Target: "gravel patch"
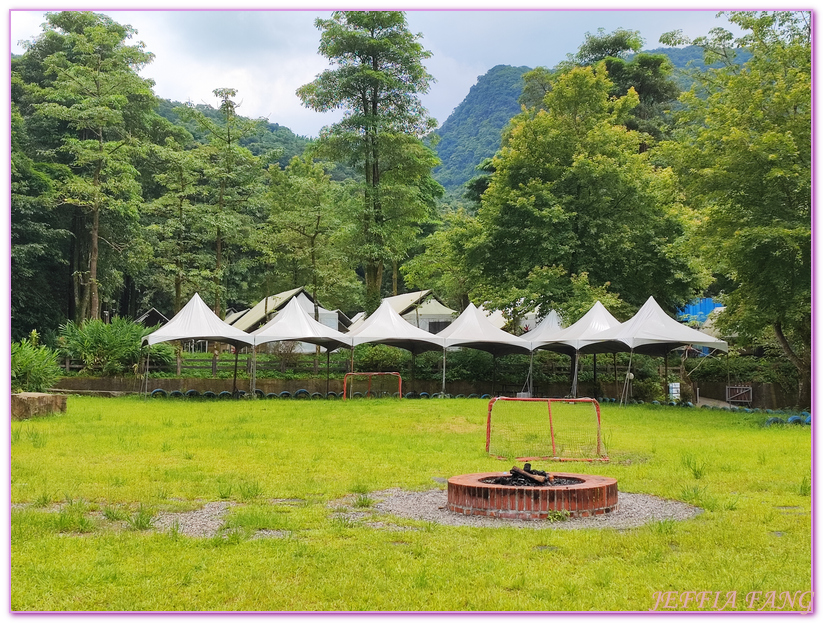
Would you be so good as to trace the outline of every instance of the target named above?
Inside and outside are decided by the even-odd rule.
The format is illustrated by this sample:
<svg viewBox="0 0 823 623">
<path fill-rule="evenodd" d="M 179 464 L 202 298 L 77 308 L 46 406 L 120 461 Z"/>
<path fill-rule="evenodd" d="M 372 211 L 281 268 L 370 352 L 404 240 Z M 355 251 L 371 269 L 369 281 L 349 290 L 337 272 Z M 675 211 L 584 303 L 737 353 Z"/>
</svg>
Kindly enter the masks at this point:
<svg viewBox="0 0 823 623">
<path fill-rule="evenodd" d="M 378 501 L 373 507 L 376 511 L 401 517 L 454 526 L 489 527 L 495 528 L 510 527 L 529 529 L 553 529 L 566 530 L 588 528 L 602 528 L 623 529 L 639 527 L 655 521 L 670 520 L 679 521 L 691 519 L 702 513 L 702 509 L 677 501 L 663 499 L 652 495 L 618 492 L 618 508 L 610 514 L 584 518 L 570 518 L 565 521 L 533 521 L 513 520 L 479 516 L 469 516 L 451 512 L 447 508 L 447 491 L 438 489 L 421 492 L 412 492 L 399 489 L 391 489 L 373 493 L 369 496 Z"/>
<path fill-rule="evenodd" d="M 225 517 L 229 508 L 232 504 L 228 502 L 208 502 L 200 509 L 192 511 L 177 513 L 159 513 L 154 523 L 154 527 L 159 530 L 170 530 L 176 525 L 181 535 L 199 537 L 214 537 L 223 525 Z"/>
</svg>

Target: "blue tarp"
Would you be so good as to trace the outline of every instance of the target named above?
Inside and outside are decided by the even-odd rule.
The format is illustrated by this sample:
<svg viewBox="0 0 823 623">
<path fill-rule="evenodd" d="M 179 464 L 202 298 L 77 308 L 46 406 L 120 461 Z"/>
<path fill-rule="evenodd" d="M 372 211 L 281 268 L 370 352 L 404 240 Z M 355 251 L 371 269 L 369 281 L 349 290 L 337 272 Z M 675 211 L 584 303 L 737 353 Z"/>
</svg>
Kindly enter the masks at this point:
<svg viewBox="0 0 823 623">
<path fill-rule="evenodd" d="M 723 306 L 712 298 L 703 298 L 691 302 L 682 310 L 678 310 L 677 319 L 683 322 L 687 322 L 695 320 L 701 324 L 706 321 L 710 312 L 716 308 Z"/>
</svg>

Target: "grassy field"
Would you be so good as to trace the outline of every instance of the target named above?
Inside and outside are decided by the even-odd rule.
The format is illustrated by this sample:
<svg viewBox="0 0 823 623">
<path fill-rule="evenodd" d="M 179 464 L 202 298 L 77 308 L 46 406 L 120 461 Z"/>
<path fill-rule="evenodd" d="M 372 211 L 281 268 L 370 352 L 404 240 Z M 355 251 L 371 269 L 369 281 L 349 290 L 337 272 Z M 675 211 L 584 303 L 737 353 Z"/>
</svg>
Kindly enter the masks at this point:
<svg viewBox="0 0 823 623">
<path fill-rule="evenodd" d="M 651 494 L 699 505 L 706 511 L 688 522 L 659 521 L 634 529 L 535 530 L 456 527 L 380 515 L 381 528 L 341 517 L 331 503 L 351 495 L 371 513 L 366 493 L 397 487 L 413 491 L 445 487 L 441 479 L 464 473 L 507 470 L 512 464 L 489 457 L 484 451 L 486 400 L 263 401 L 188 401 L 69 397 L 66 415 L 11 424 L 11 609 L 15 611 L 90 610 L 137 611 L 548 611 L 665 609 L 660 594 L 678 609 L 788 609 L 785 597 L 811 590 L 811 427 L 762 427 L 763 415 L 657 406 L 602 406 L 604 436 L 612 461 L 607 464 L 575 464 L 571 471 L 615 476 L 621 491 Z M 150 528 L 159 512 L 192 510 L 220 500 L 233 502 L 223 530 L 214 537 L 200 538 Z M 568 464 L 535 463 L 534 468 L 566 471 Z M 712 592 L 702 605 L 684 593 Z M 253 538 L 259 530 L 277 531 L 280 538 Z"/>
</svg>

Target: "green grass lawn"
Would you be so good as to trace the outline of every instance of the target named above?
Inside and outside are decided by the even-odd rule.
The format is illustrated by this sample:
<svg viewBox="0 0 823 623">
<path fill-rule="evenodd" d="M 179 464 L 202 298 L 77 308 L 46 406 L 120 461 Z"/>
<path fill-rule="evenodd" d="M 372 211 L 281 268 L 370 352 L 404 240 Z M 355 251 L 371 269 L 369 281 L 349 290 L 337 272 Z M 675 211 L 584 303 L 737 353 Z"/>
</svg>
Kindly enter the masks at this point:
<svg viewBox="0 0 823 623">
<path fill-rule="evenodd" d="M 602 405 L 603 432 L 612 462 L 605 464 L 534 463 L 534 468 L 616 476 L 620 491 L 651 494 L 701 506 L 706 512 L 686 522 L 657 521 L 639 528 L 571 530 L 455 527 L 380 515 L 381 528 L 343 518 L 329 502 L 395 487 L 419 491 L 446 486 L 437 480 L 465 473 L 508 470 L 513 465 L 485 454 L 486 400 L 260 401 L 187 401 L 69 397 L 67 414 L 11 424 L 11 610 L 23 610 L 489 611 L 650 610 L 656 603 L 655 593 L 670 592 L 678 602 L 686 592 L 713 592 L 703 611 L 735 592 L 734 609 L 749 609 L 745 596 L 761 591 L 752 608 L 778 609 L 781 594 L 811 591 L 811 438 L 809 426 L 762 427 L 763 415 L 677 407 Z M 220 500 L 233 502 L 224 529 L 217 536 L 201 538 L 147 528 L 156 512 L 190 510 Z M 278 531 L 282 538 L 253 538 L 257 530 Z"/>
</svg>

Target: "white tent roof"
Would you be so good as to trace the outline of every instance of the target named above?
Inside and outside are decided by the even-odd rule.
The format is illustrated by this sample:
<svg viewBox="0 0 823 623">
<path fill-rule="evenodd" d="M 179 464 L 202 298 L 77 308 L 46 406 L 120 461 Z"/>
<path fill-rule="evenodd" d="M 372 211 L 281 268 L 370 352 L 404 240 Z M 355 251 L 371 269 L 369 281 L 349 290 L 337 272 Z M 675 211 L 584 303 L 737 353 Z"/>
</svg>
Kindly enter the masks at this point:
<svg viewBox="0 0 823 623">
<path fill-rule="evenodd" d="M 571 326 L 538 336 L 525 335 L 523 339 L 531 339 L 533 348 L 542 348 L 572 355 L 576 351 L 592 343 L 592 338 L 603 331 L 619 326 L 620 322 L 612 316 L 600 301 L 596 301 L 587 313 Z"/>
<path fill-rule="evenodd" d="M 343 346 L 347 347 L 351 345 L 351 339 L 338 331 L 315 320 L 302 304 L 299 297 L 293 297 L 275 317 L 262 327 L 258 329 L 251 334 L 256 345 L 274 341 L 300 341 L 319 345 L 330 351 Z M 311 301 L 306 297 L 306 301 L 311 305 Z"/>
<path fill-rule="evenodd" d="M 666 314 L 653 298 L 649 297 L 646 302 L 631 319 L 621 324 L 592 335 L 588 345 L 583 346 L 580 350 L 584 353 L 605 352 L 625 352 L 632 351 L 642 354 L 662 356 L 673 349 L 688 345 L 701 346 L 728 351 L 728 346 L 726 342 L 681 324 Z"/>
<path fill-rule="evenodd" d="M 558 313 L 552 309 L 547 316 L 541 320 L 537 326 L 532 330 L 520 336 L 523 340 L 530 341 L 533 349 L 538 348 L 551 341 L 552 336 L 562 330 L 561 320 Z"/>
<path fill-rule="evenodd" d="M 402 318 L 392 307 L 388 300 L 384 300 L 376 311 L 357 327 L 345 335 L 351 339 L 354 346 L 364 343 L 379 343 L 399 347 L 415 353 L 442 349 L 444 345 L 442 339 L 414 326 Z"/>
<path fill-rule="evenodd" d="M 501 310 L 487 311 L 481 304 L 478 308 L 484 315 L 491 324 L 497 328 L 500 329 L 507 324 L 507 321 Z"/>
<path fill-rule="evenodd" d="M 381 304 L 387 304 L 398 314 L 402 316 L 414 312 L 415 308 L 421 305 L 424 300 L 431 294 L 431 290 L 423 290 L 414 292 L 406 293 L 382 299 Z M 352 321 L 349 330 L 351 331 L 361 326 L 365 322 L 366 314 L 363 312 L 352 317 Z"/>
<path fill-rule="evenodd" d="M 283 292 L 264 298 L 248 311 L 238 318 L 233 320 L 232 325 L 241 330 L 247 331 L 266 319 L 267 314 L 271 314 L 278 310 L 288 301 L 302 292 L 304 288 L 300 287 L 295 289 Z"/>
<path fill-rule="evenodd" d="M 527 353 L 531 350 L 529 342 L 519 337 L 510 334 L 496 327 L 487 319 L 485 314 L 471 303 L 453 323 L 439 332 L 437 336 L 445 339 L 445 346 L 460 346 L 484 350 L 496 355 L 502 355 L 516 353 Z"/>
<path fill-rule="evenodd" d="M 416 318 L 433 317 L 452 319 L 457 314 L 456 310 L 451 309 L 444 305 L 436 298 L 432 297 L 427 300 L 416 308 L 413 307 L 411 310 L 400 314 L 403 318 L 412 323 Z"/>
<path fill-rule="evenodd" d="M 187 304 L 166 324 L 156 331 L 144 337 L 143 342 L 152 345 L 159 342 L 181 340 L 205 340 L 225 342 L 237 346 L 253 345 L 253 338 L 243 331 L 229 325 L 219 318 L 202 300 L 196 292 Z"/>
</svg>

